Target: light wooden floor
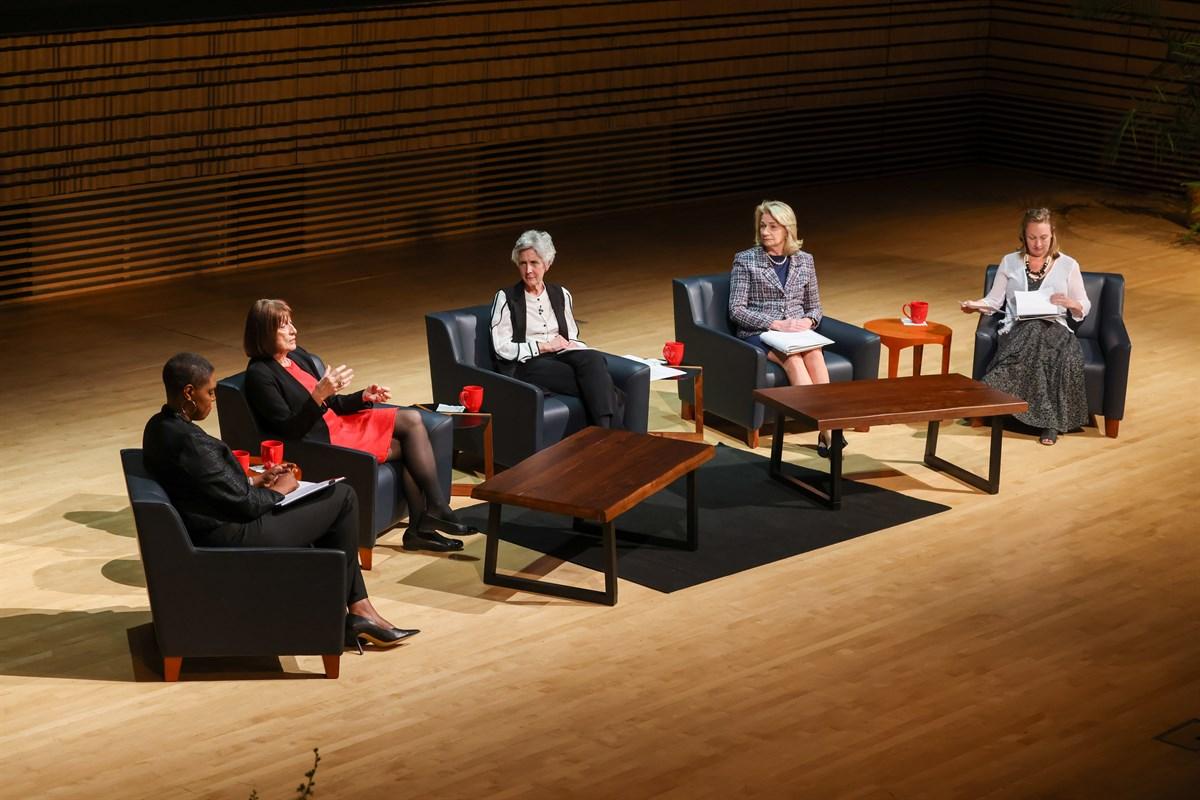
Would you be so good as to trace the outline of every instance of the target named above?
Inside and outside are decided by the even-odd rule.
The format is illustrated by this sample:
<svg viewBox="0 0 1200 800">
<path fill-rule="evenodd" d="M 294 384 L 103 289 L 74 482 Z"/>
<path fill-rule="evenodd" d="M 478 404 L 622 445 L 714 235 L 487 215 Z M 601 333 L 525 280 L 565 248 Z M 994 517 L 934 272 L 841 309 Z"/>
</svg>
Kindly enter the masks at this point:
<svg viewBox="0 0 1200 800">
<path fill-rule="evenodd" d="M 340 681 L 319 680 L 319 658 L 282 658 L 283 673 L 188 669 L 179 685 L 162 685 L 132 658 L 128 631 L 149 622 L 148 604 L 116 451 L 139 443 L 143 423 L 160 403 L 160 364 L 179 349 L 199 350 L 225 374 L 241 369 L 240 325 L 252 298 L 282 295 L 294 304 L 303 345 L 414 402 L 429 397 L 422 313 L 480 302 L 515 275 L 506 258 L 517 229 L 362 254 L 307 266 L 203 277 L 0 311 L 2 458 L 0 481 L 0 793 L 5 798 L 247 797 L 288 797 L 320 746 L 320 797 L 665 797 L 966 797 L 1191 797 L 1200 784 L 1200 756 L 1152 737 L 1200 713 L 1200 505 L 1196 485 L 1200 249 L 1174 244 L 1178 228 L 1140 206 L 1144 199 L 1022 175 L 978 170 L 815 188 L 763 188 L 794 203 L 819 270 L 826 313 L 855 322 L 895 314 L 906 299 L 929 299 L 932 318 L 954 326 L 953 368 L 969 374 L 975 318 L 958 314 L 956 301 L 980 294 L 983 266 L 1012 248 L 1021 208 L 1034 202 L 1066 207 L 1061 240 L 1086 269 L 1121 271 L 1128 280 L 1126 320 L 1134 343 L 1130 397 L 1119 440 L 1088 430 L 1049 448 L 1011 434 L 1005 444 L 1002 493 L 985 496 L 921 465 L 923 426 L 889 426 L 851 437 L 847 468 L 890 488 L 953 506 L 948 512 L 667 596 L 624 582 L 618 607 L 605 608 L 482 587 L 482 537 L 470 541 L 463 559 L 404 553 L 393 534 L 379 549 L 367 586 L 388 617 L 425 632 L 399 651 L 344 657 Z M 571 286 L 588 341 L 611 352 L 653 354 L 672 333 L 670 277 L 727 269 L 732 252 L 751 243 L 754 195 L 550 224 L 560 252 L 550 278 Z M 982 468 L 986 433 L 956 424 L 944 433 L 946 456 Z M 652 388 L 652 426 L 683 426 L 666 385 Z M 809 434 L 789 437 L 786 457 L 801 463 L 815 459 Z M 555 577 L 599 585 L 596 575 L 565 564 Z M 510 549 L 505 566 L 516 569 L 537 557 Z"/>
</svg>

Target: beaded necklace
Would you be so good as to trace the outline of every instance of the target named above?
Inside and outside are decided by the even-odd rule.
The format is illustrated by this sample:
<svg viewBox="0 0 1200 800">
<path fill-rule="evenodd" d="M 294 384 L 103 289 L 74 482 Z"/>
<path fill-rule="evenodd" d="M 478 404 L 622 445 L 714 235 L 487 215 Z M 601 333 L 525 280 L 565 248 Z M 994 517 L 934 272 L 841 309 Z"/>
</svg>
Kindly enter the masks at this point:
<svg viewBox="0 0 1200 800">
<path fill-rule="evenodd" d="M 1047 271 L 1050 267 L 1052 262 L 1052 257 L 1048 255 L 1043 262 L 1041 269 L 1036 272 L 1032 271 L 1030 267 L 1030 261 L 1029 256 L 1026 252 L 1023 257 L 1024 263 L 1024 268 L 1028 279 L 1032 281 L 1041 281 L 1045 276 Z"/>
</svg>

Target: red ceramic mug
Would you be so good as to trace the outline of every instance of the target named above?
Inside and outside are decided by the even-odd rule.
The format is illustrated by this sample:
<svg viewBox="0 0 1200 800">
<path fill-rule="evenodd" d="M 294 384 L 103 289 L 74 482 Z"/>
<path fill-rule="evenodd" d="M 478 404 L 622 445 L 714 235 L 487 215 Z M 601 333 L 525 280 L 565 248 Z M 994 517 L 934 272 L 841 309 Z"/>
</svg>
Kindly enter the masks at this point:
<svg viewBox="0 0 1200 800">
<path fill-rule="evenodd" d="M 276 440 L 266 440 L 261 442 L 260 449 L 261 458 L 264 468 L 269 468 L 277 464 L 282 463 L 283 459 L 284 447 L 283 442 Z"/>
<path fill-rule="evenodd" d="M 677 366 L 682 363 L 684 354 L 684 343 L 676 341 L 667 341 L 662 349 L 663 356 L 670 365 Z"/>
<path fill-rule="evenodd" d="M 902 306 L 902 314 L 914 324 L 918 324 L 925 323 L 927 319 L 929 304 L 924 301 L 912 301 Z"/>
<path fill-rule="evenodd" d="M 247 476 L 250 472 L 250 452 L 245 450 L 233 450 L 232 453 Z"/>
<path fill-rule="evenodd" d="M 483 395 L 483 387 L 476 385 L 467 385 L 462 388 L 459 396 L 460 404 L 464 406 L 469 412 L 474 413 L 479 411 L 482 405 Z"/>
</svg>

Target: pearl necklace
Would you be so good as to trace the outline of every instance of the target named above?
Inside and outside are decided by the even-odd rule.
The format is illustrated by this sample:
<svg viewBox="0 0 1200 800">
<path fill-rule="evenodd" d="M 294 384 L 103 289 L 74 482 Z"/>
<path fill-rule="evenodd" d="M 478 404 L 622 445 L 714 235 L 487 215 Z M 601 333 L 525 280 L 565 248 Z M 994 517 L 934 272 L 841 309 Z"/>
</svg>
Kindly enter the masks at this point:
<svg viewBox="0 0 1200 800">
<path fill-rule="evenodd" d="M 788 263 L 790 256 L 786 255 L 786 254 L 782 256 L 782 260 L 777 262 L 775 261 L 775 257 L 770 254 L 771 253 L 766 253 L 767 256 L 772 265 L 776 267 L 781 267 Z"/>
</svg>

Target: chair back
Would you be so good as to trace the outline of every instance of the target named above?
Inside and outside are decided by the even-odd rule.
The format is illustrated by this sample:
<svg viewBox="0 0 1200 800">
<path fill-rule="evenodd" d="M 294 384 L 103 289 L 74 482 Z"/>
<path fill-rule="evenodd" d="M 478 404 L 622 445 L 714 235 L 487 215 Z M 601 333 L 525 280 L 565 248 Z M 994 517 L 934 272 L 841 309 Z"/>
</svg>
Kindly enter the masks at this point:
<svg viewBox="0 0 1200 800">
<path fill-rule="evenodd" d="M 482 305 L 428 313 L 426 317 L 427 341 L 432 387 L 435 401 L 456 402 L 463 380 L 458 366 L 474 367 L 496 372 L 496 365 L 490 342 L 490 306 Z"/>
<path fill-rule="evenodd" d="M 165 606 L 163 593 L 180 590 L 193 581 L 186 564 L 195 556 L 196 550 L 178 513 L 172 504 L 165 490 L 146 470 L 141 449 L 123 449 L 120 454 L 128 495 L 132 506 L 139 549 L 147 582 L 147 588 L 153 617 L 160 618 Z"/>
<path fill-rule="evenodd" d="M 673 283 L 676 296 L 676 326 L 679 331 L 687 328 L 688 324 L 710 328 L 726 334 L 733 334 L 728 313 L 730 285 L 730 272 L 674 279 Z M 685 306 L 690 312 L 690 320 L 678 318 Z"/>
<path fill-rule="evenodd" d="M 260 443 L 267 437 L 262 434 L 259 424 L 247 400 L 245 390 L 245 372 L 240 372 L 218 381 L 216 389 L 217 415 L 221 439 L 233 449 L 244 449 L 254 454 L 258 452 Z"/>
<path fill-rule="evenodd" d="M 1123 318 L 1124 290 L 1124 276 L 1117 273 L 1093 272 L 1081 272 L 1085 290 L 1091 305 L 1091 309 L 1086 317 L 1074 329 L 1078 337 L 1095 340 L 1099 338 L 1103 319 L 1114 316 Z M 985 273 L 984 294 L 990 291 L 999 265 L 988 265 Z"/>
</svg>

